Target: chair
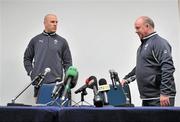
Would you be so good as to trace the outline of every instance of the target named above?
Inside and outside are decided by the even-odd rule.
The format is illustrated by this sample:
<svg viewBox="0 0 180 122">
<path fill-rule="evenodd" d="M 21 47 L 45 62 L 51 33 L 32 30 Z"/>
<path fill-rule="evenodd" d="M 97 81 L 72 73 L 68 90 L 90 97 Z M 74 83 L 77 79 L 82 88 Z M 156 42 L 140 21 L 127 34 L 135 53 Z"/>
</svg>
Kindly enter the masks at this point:
<svg viewBox="0 0 180 122">
<path fill-rule="evenodd" d="M 52 99 L 51 96 L 52 90 L 54 89 L 55 83 L 51 84 L 42 84 L 42 85 L 39 90 L 37 100 L 37 102 L 35 103 L 39 104 L 43 104 L 51 106 L 60 106 L 62 102 L 59 97 L 56 99 Z M 71 102 L 70 101 L 71 97 L 71 93 L 69 93 L 68 96 L 69 100 L 64 104 L 61 106 L 68 107 L 66 106 L 71 106 Z"/>
<path fill-rule="evenodd" d="M 129 85 L 125 85 L 122 89 L 122 86 L 120 85 L 117 86 L 117 89 L 114 89 L 112 85 L 110 83 L 110 89 L 107 93 L 109 104 L 109 105 L 116 106 L 133 106 L 135 105 L 131 104 L 131 97 Z"/>
</svg>

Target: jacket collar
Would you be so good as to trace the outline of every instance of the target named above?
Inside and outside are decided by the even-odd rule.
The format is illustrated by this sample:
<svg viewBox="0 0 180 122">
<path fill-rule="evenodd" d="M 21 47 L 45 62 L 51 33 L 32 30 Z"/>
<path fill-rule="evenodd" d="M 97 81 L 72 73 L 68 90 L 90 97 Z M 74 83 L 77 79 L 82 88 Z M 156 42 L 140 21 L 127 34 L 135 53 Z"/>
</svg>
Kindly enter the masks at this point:
<svg viewBox="0 0 180 122">
<path fill-rule="evenodd" d="M 158 32 L 154 32 L 150 34 L 142 39 L 143 40 L 149 39 L 151 37 L 158 34 L 156 33 Z"/>
<path fill-rule="evenodd" d="M 44 31 L 43 30 L 43 34 L 49 36 L 47 35 L 51 36 L 57 34 L 54 32 L 48 33 Z"/>
<path fill-rule="evenodd" d="M 142 39 L 141 40 L 142 43 L 146 41 L 150 38 L 154 36 L 155 35 L 157 35 L 157 32 L 154 32 L 150 34 Z"/>
</svg>

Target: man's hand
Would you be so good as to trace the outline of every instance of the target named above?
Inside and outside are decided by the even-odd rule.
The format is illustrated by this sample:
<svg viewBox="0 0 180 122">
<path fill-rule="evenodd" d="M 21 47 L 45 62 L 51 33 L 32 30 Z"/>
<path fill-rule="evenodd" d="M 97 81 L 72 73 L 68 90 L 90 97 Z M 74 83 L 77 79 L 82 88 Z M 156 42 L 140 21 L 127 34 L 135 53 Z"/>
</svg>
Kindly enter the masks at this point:
<svg viewBox="0 0 180 122">
<path fill-rule="evenodd" d="M 123 88 L 124 86 L 124 85 L 126 82 L 125 78 L 124 80 L 123 78 L 120 82 L 122 86 Z"/>
<path fill-rule="evenodd" d="M 164 95 L 160 95 L 160 105 L 163 106 L 169 106 L 170 104 L 169 96 Z"/>
</svg>

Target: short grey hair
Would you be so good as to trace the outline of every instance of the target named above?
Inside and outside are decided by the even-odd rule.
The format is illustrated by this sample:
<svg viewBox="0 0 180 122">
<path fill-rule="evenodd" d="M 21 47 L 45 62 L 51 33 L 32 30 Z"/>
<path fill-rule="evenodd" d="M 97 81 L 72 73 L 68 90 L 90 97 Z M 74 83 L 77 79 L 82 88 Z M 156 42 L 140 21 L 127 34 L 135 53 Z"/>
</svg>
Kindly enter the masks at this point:
<svg viewBox="0 0 180 122">
<path fill-rule="evenodd" d="M 152 19 L 146 16 L 144 16 L 141 18 L 145 21 L 143 22 L 149 24 L 153 29 L 155 26 L 155 25 Z"/>
</svg>

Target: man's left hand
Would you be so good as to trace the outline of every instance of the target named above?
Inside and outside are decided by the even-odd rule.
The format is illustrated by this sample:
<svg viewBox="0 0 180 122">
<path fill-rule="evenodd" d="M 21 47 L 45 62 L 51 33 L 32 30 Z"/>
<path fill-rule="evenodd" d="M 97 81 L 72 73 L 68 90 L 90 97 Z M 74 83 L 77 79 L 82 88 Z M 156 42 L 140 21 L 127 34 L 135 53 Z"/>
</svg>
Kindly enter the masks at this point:
<svg viewBox="0 0 180 122">
<path fill-rule="evenodd" d="M 169 106 L 170 104 L 169 96 L 164 95 L 160 95 L 160 105 L 163 106 Z"/>
</svg>

